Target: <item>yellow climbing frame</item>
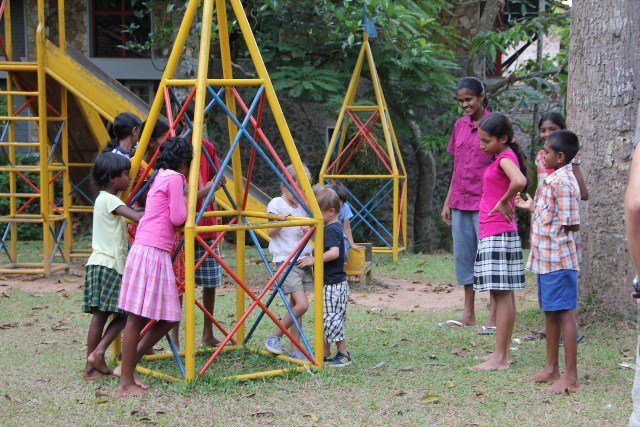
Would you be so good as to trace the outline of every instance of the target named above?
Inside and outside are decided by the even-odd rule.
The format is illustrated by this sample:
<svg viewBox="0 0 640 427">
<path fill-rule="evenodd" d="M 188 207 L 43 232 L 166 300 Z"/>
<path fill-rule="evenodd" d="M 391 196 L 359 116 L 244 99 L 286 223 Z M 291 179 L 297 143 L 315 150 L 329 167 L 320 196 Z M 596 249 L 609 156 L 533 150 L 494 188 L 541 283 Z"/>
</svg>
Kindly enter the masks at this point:
<svg viewBox="0 0 640 427">
<path fill-rule="evenodd" d="M 236 243 L 236 275 L 240 280 L 245 281 L 245 231 L 272 227 L 286 227 L 306 225 L 316 227 L 314 247 L 317 254 L 323 253 L 323 235 L 322 218 L 310 185 L 303 170 L 303 166 L 288 127 L 240 0 L 229 0 L 233 16 L 239 27 L 257 73 L 257 79 L 234 78 L 231 60 L 226 0 L 189 0 L 147 120 L 149 125 L 144 128 L 136 154 L 132 160 L 132 177 L 137 174 L 153 128 L 163 108 L 163 90 L 172 86 L 196 87 L 192 141 L 194 154 L 188 179 L 188 216 L 184 227 L 185 269 L 186 288 L 183 303 L 185 310 L 185 380 L 192 381 L 197 377 L 196 366 L 195 295 L 195 251 L 196 237 L 203 232 L 220 231 L 235 231 Z M 266 213 L 240 209 L 244 194 L 240 144 L 232 152 L 233 188 L 237 208 L 231 214 L 239 219 L 237 225 L 200 226 L 196 224 L 196 198 L 198 189 L 200 157 L 207 86 L 225 87 L 225 105 L 235 116 L 236 102 L 230 89 L 241 86 L 264 87 L 267 100 L 289 158 L 295 169 L 302 192 L 309 204 L 313 218 L 264 223 L 251 222 L 250 218 L 264 218 Z M 196 79 L 174 79 L 174 75 L 188 35 L 192 28 L 200 6 L 201 10 L 200 44 Z M 314 333 L 314 350 L 317 367 L 322 368 L 323 352 L 322 288 L 323 265 L 321 257 L 317 257 L 315 262 Z M 210 78 L 208 70 L 212 24 L 216 19 L 222 64 L 222 78 Z M 245 314 L 245 291 L 238 285 L 236 293 L 236 322 Z M 290 372 L 290 369 L 244 374 L 232 378 L 245 380 Z M 227 122 L 230 147 L 240 131 L 229 117 Z M 246 330 L 242 323 L 234 336 L 238 346 L 230 349 L 242 348 Z M 139 369 L 140 372 L 171 380 L 175 378 L 147 369 Z M 229 217 L 229 211 L 206 213 L 205 216 Z M 292 370 L 308 369 L 307 365 Z M 247 219 L 247 224 L 243 224 L 242 219 Z"/>
<path fill-rule="evenodd" d="M 392 253 L 394 261 L 398 261 L 398 253 L 406 249 L 407 199 L 407 174 L 380 81 L 371 49 L 368 33 L 364 32 L 363 39 L 354 70 L 322 165 L 320 170 L 319 181 L 323 183 L 330 181 L 357 180 L 367 180 L 380 182 L 380 180 L 393 180 L 393 190 L 392 241 L 390 246 L 373 246 L 373 252 L 380 253 Z M 385 143 L 384 148 L 388 159 L 391 173 L 385 174 L 346 174 L 330 170 L 330 163 L 337 153 L 343 152 L 350 121 L 344 119 L 347 114 L 357 112 L 377 112 Z M 375 96 L 374 105 L 356 105 L 356 96 L 365 59 L 370 72 L 370 79 Z"/>
</svg>

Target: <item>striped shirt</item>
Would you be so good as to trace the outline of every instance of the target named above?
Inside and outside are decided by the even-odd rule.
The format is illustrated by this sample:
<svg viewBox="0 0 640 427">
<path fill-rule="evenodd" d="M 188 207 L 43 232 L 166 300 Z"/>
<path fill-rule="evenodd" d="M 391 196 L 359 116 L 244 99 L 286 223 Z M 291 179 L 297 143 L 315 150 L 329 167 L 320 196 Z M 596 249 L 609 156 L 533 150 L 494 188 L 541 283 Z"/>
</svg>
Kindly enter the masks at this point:
<svg viewBox="0 0 640 427">
<path fill-rule="evenodd" d="M 543 274 L 562 269 L 579 270 L 578 263 L 578 257 L 574 233 L 565 231 L 564 226 L 579 225 L 579 204 L 580 192 L 576 179 L 572 172 L 572 166 L 569 164 L 557 170 L 546 178 L 543 183 L 543 187 L 535 200 L 535 208 L 532 223 L 531 248 L 527 268 L 536 273 Z"/>
</svg>

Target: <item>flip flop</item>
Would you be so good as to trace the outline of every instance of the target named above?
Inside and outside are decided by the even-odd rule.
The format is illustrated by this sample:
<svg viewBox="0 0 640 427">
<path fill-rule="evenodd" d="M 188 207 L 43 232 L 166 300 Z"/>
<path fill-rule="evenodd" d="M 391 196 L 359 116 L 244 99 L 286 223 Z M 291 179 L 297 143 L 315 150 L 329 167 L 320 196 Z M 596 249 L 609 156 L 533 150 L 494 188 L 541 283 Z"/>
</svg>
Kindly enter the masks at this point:
<svg viewBox="0 0 640 427">
<path fill-rule="evenodd" d="M 577 338 L 577 342 L 578 344 L 585 339 L 584 334 L 580 333 L 578 333 Z M 565 346 L 564 345 L 563 339 L 561 339 L 559 345 L 561 347 Z"/>
<path fill-rule="evenodd" d="M 444 328 L 455 328 L 469 326 L 475 326 L 475 322 L 474 324 L 466 324 L 456 320 L 447 320 L 446 322 L 440 323 L 438 325 L 439 327 Z"/>
<path fill-rule="evenodd" d="M 482 327 L 478 332 L 479 335 L 495 335 L 496 333 L 496 326 L 482 326 Z"/>
<path fill-rule="evenodd" d="M 546 334 L 541 331 L 536 331 L 536 332 L 529 334 L 524 337 L 525 341 L 530 341 L 541 340 L 546 339 Z"/>
</svg>

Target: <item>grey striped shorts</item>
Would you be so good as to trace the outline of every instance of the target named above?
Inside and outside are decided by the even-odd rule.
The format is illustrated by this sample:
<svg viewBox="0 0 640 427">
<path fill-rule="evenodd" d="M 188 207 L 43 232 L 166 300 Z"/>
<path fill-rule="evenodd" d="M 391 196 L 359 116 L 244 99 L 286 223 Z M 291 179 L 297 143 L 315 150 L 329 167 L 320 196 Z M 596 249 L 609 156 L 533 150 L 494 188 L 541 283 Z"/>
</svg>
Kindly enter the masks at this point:
<svg viewBox="0 0 640 427">
<path fill-rule="evenodd" d="M 324 285 L 323 296 L 323 317 L 325 342 L 331 343 L 345 340 L 345 325 L 347 305 L 348 304 L 349 290 L 348 282 L 346 280 L 340 283 L 329 285 Z"/>
</svg>

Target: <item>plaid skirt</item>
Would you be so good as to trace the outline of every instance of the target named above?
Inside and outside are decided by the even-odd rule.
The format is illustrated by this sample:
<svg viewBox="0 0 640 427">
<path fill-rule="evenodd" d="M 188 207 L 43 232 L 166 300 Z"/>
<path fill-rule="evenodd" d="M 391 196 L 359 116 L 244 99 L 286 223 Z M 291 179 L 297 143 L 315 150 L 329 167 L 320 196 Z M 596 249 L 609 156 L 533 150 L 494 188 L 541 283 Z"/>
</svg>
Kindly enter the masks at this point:
<svg viewBox="0 0 640 427">
<path fill-rule="evenodd" d="M 173 272 L 170 252 L 153 247 L 135 243 L 131 248 L 128 256 L 122 280 L 122 284 L 118 306 L 125 311 L 147 318 L 155 320 L 177 321 L 181 320 L 182 314 L 175 277 Z"/>
<path fill-rule="evenodd" d="M 479 241 L 474 270 L 474 291 L 499 290 L 503 290 L 507 291 L 521 289 L 525 287 L 525 281 L 521 242 L 517 232 L 508 232 L 487 237 Z"/>
<path fill-rule="evenodd" d="M 87 265 L 84 287 L 83 308 L 83 312 L 88 313 L 92 313 L 96 310 L 109 313 L 123 313 L 123 311 L 118 309 L 118 299 L 119 299 L 122 276 L 116 270 L 100 265 Z"/>
<path fill-rule="evenodd" d="M 222 279 L 221 268 L 220 264 L 198 243 L 196 241 L 195 248 L 195 262 L 197 263 L 206 252 L 207 256 L 199 268 L 195 270 L 195 282 L 197 286 L 201 286 L 204 288 L 217 288 L 221 286 Z M 213 244 L 214 239 L 209 239 L 204 241 L 210 246 Z M 213 251 L 219 256 L 219 250 L 217 244 Z"/>
</svg>

